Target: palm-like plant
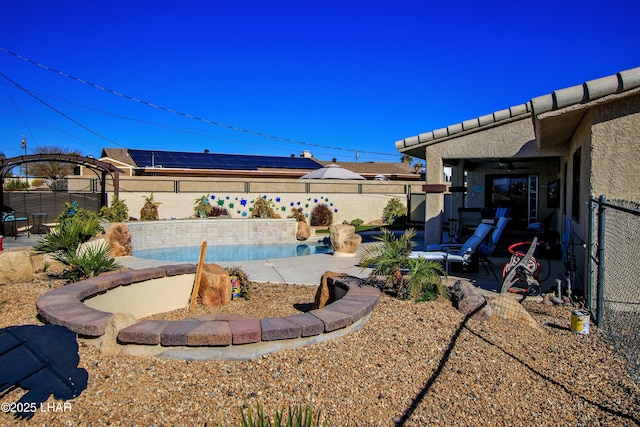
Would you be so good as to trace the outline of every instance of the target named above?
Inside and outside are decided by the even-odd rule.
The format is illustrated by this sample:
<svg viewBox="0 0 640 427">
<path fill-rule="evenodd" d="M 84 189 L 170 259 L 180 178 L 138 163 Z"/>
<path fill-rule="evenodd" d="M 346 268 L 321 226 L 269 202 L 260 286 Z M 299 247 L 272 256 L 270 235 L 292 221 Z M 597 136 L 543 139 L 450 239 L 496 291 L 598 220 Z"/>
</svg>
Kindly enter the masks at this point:
<svg viewBox="0 0 640 427">
<path fill-rule="evenodd" d="M 403 234 L 398 237 L 392 232 L 385 228 L 382 228 L 382 234 L 374 238 L 380 243 L 378 243 L 365 247 L 359 261 L 360 269 L 373 268 L 369 276 L 385 276 L 387 285 L 400 294 L 404 289 L 404 282 L 403 269 L 407 268 L 409 263 L 409 257 L 414 245 L 412 240 L 416 234 L 415 229 L 408 229 Z"/>
<path fill-rule="evenodd" d="M 110 253 L 110 247 L 105 243 L 97 245 L 89 246 L 82 250 L 70 251 L 57 251 L 52 254 L 52 258 L 62 263 L 67 267 L 62 275 L 63 277 L 71 282 L 76 282 L 83 279 L 100 275 L 102 273 L 114 270 L 119 267 Z"/>
<path fill-rule="evenodd" d="M 417 301 L 424 300 L 431 300 L 439 297 L 444 298 L 448 298 L 448 293 L 443 284 L 442 276 L 446 275 L 444 269 L 440 263 L 420 257 L 418 258 L 409 258 L 407 275 L 408 279 L 406 285 L 409 293 L 412 298 Z"/>
</svg>

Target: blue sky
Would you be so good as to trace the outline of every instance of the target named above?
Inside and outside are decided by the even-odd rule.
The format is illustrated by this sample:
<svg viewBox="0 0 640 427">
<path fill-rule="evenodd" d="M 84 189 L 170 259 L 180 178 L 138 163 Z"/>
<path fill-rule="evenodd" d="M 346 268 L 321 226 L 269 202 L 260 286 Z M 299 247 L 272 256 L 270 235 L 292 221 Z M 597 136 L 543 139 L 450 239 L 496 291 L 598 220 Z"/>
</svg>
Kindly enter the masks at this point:
<svg viewBox="0 0 640 427">
<path fill-rule="evenodd" d="M 357 161 L 398 161 L 401 157 L 394 147 L 394 141 L 526 102 L 531 98 L 640 65 L 640 34 L 637 30 L 638 3 L 634 1 L 445 2 L 411 1 L 189 1 L 66 1 L 5 1 L 0 7 L 0 47 L 42 65 L 136 99 L 163 107 L 157 108 L 87 85 L 0 50 L 0 151 L 8 157 L 24 154 L 19 142 L 26 134 L 28 154 L 39 146 L 56 146 L 98 157 L 103 147 L 212 152 L 287 156 L 307 150 L 321 160 Z"/>
</svg>

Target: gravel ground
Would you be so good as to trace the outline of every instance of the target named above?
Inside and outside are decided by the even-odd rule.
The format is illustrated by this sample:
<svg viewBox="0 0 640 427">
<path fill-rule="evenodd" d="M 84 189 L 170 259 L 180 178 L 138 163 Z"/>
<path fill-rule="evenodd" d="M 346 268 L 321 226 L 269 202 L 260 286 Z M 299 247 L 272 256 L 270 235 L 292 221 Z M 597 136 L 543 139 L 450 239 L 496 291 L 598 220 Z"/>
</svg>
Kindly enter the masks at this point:
<svg viewBox="0 0 640 427">
<path fill-rule="evenodd" d="M 368 323 L 359 331 L 345 337 L 307 347 L 284 351 L 244 362 L 200 361 L 191 362 L 127 356 L 105 357 L 92 346 L 80 344 L 80 365 L 89 372 L 89 386 L 79 397 L 68 402 L 66 411 L 37 412 L 28 424 L 51 426 L 65 425 L 196 426 L 238 425 L 241 407 L 255 408 L 260 403 L 268 414 L 287 406 L 310 405 L 335 426 L 480 426 L 619 426 L 640 424 L 640 390 L 627 373 L 624 363 L 604 336 L 595 327 L 586 337 L 570 332 L 570 308 L 545 306 L 533 301 L 525 301 L 525 306 L 543 327 L 537 331 L 495 318 L 483 323 L 465 319 L 450 303 L 443 301 L 416 304 L 383 296 Z M 35 307 L 36 298 L 61 284 L 39 275 L 32 283 L 0 286 L 0 327 L 25 324 L 40 324 Z M 259 291 L 253 292 L 251 303 L 264 306 L 283 305 L 279 292 L 263 285 L 270 298 L 262 298 Z M 11 413 L 1 413 L 0 425 L 27 425 L 22 421 L 15 421 Z M 315 289 L 292 287 L 297 292 L 307 292 L 296 303 L 310 303 Z M 17 401 L 24 391 L 18 389 L 0 397 L 0 403 Z"/>
</svg>

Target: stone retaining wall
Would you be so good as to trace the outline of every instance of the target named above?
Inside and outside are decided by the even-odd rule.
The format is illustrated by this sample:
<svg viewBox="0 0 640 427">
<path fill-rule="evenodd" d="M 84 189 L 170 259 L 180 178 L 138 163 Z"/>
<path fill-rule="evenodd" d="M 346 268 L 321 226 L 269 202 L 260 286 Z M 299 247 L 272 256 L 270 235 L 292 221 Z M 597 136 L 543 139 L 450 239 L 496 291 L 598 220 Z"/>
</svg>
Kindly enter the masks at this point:
<svg viewBox="0 0 640 427">
<path fill-rule="evenodd" d="M 362 285 L 362 279 L 351 276 L 338 276 L 327 279 L 329 286 L 335 287 L 337 300 L 321 309 L 278 318 L 260 318 L 230 314 L 209 314 L 176 321 L 144 320 L 119 330 L 117 338 L 125 353 L 136 354 L 163 355 L 169 357 L 206 359 L 211 358 L 249 358 L 286 348 L 292 348 L 332 338 L 356 329 L 363 325 L 378 302 L 380 294 L 379 289 Z M 163 278 L 196 273 L 196 264 L 178 264 L 103 275 L 61 287 L 39 298 L 36 303 L 38 313 L 49 323 L 65 326 L 86 338 L 98 338 L 103 336 L 115 313 L 98 310 L 83 304 L 85 300 L 120 286 L 131 286 Z M 189 350 L 204 348 L 216 348 L 216 352 L 194 353 Z M 238 357 L 237 352 L 243 353 L 246 357 Z"/>
</svg>

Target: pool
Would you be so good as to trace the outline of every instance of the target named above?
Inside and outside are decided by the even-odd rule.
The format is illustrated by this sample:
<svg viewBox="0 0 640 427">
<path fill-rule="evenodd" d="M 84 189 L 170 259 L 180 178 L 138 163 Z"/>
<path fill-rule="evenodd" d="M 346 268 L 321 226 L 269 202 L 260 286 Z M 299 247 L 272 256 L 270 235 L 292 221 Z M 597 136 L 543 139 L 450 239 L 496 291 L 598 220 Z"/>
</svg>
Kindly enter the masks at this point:
<svg viewBox="0 0 640 427">
<path fill-rule="evenodd" d="M 206 251 L 205 262 L 211 263 L 216 262 L 243 261 L 296 257 L 314 254 L 325 254 L 333 252 L 332 248 L 319 243 L 285 243 L 283 244 L 273 244 L 251 245 L 247 244 L 237 245 L 208 245 Z M 148 259 L 164 261 L 189 262 L 198 263 L 201 246 L 187 246 L 183 247 L 162 248 L 133 251 L 133 256 Z"/>
</svg>

